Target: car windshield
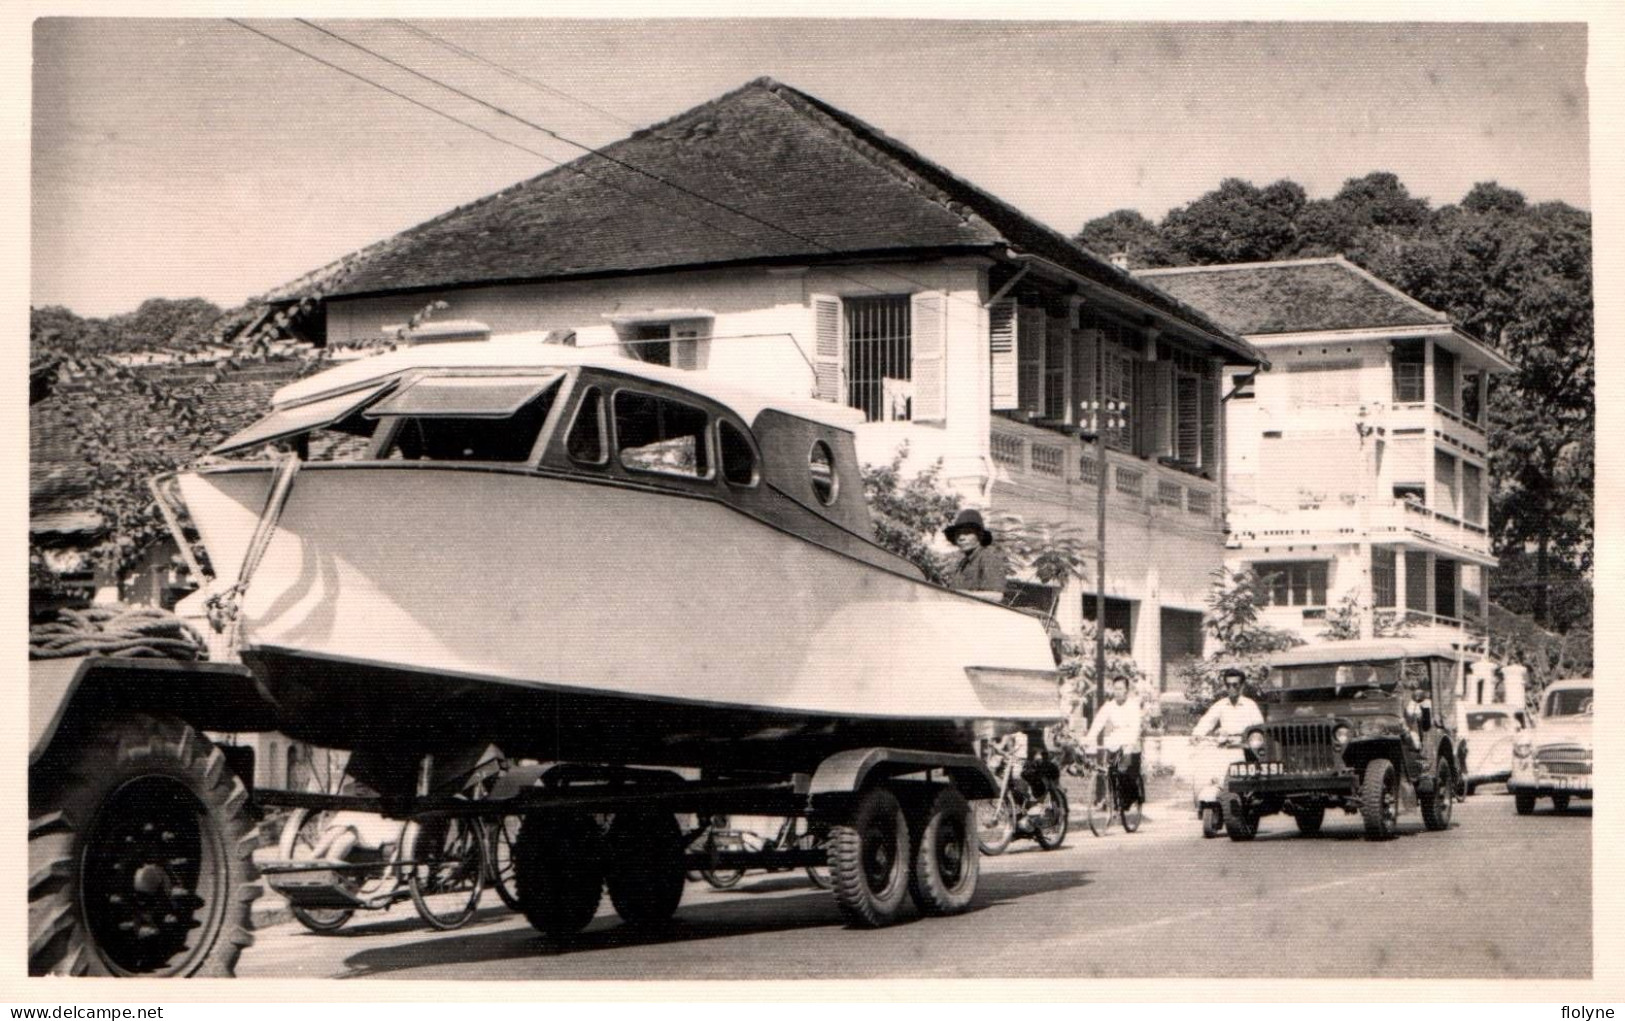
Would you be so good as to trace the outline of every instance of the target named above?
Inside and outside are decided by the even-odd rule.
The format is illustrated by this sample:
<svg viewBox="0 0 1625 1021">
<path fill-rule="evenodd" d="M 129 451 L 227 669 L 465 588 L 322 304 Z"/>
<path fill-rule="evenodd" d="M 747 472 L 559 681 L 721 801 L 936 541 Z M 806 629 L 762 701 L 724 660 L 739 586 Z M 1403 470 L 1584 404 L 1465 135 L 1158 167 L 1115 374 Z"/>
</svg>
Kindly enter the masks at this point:
<svg viewBox="0 0 1625 1021">
<path fill-rule="evenodd" d="M 1519 729 L 1517 722 L 1508 714 L 1497 712 L 1480 712 L 1467 714 L 1467 726 L 1470 731 L 1509 731 Z"/>
<path fill-rule="evenodd" d="M 1594 689 L 1586 688 L 1577 688 L 1551 692 L 1549 696 L 1546 716 L 1575 716 L 1588 714 L 1591 710 Z"/>
<path fill-rule="evenodd" d="M 1264 694 L 1317 690 L 1351 694 L 1356 691 L 1377 689 L 1391 692 L 1398 686 L 1400 661 L 1390 660 L 1377 662 L 1350 662 L 1285 666 L 1273 668 L 1263 683 Z"/>
</svg>

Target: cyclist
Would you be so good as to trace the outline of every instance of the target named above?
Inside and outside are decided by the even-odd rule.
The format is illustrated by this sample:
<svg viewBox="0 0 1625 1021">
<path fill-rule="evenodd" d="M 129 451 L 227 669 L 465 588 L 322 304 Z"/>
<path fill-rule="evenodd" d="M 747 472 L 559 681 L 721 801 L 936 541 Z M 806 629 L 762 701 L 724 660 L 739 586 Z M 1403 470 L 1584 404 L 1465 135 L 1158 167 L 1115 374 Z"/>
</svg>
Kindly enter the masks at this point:
<svg viewBox="0 0 1625 1021">
<path fill-rule="evenodd" d="M 1221 741 L 1239 739 L 1249 727 L 1260 725 L 1265 721 L 1257 702 L 1242 694 L 1245 681 L 1245 672 L 1235 666 L 1222 671 L 1221 677 L 1225 694 L 1209 708 L 1194 726 L 1190 738 L 1192 744 L 1198 743 L 1206 736 L 1216 731 L 1216 737 Z"/>
<path fill-rule="evenodd" d="M 1117 753 L 1112 769 L 1113 778 L 1118 785 L 1120 803 L 1126 807 L 1136 802 L 1143 803 L 1144 797 L 1138 783 L 1141 761 L 1141 740 L 1144 728 L 1142 708 L 1137 699 L 1130 699 L 1130 683 L 1128 678 L 1120 674 L 1111 678 L 1112 700 L 1103 705 L 1097 713 L 1084 740 L 1085 744 Z"/>
</svg>

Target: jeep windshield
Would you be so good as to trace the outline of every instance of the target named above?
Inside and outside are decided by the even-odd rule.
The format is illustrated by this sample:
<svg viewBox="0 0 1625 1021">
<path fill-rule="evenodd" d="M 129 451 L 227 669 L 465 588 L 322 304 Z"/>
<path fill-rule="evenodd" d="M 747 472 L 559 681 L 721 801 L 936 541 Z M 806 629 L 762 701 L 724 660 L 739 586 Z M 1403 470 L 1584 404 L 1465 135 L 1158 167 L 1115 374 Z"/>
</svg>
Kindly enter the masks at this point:
<svg viewBox="0 0 1625 1021">
<path fill-rule="evenodd" d="M 1385 660 L 1279 666 L 1272 668 L 1262 685 L 1262 694 L 1266 697 L 1286 701 L 1297 701 L 1307 697 L 1352 697 L 1360 693 L 1393 693 L 1400 687 L 1402 663 L 1405 677 L 1412 680 L 1427 678 L 1427 665 L 1420 661 Z"/>
</svg>

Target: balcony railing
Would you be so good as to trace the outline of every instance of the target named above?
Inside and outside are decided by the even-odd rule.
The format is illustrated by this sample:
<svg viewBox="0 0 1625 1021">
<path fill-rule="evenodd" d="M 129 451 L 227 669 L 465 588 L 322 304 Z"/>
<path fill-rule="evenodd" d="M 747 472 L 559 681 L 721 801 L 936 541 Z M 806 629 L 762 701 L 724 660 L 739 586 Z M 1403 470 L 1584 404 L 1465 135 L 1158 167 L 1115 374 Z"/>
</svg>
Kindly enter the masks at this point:
<svg viewBox="0 0 1625 1021">
<path fill-rule="evenodd" d="M 990 453 L 998 473 L 1009 480 L 1053 491 L 1056 497 L 1070 502 L 1093 501 L 1099 466 L 1096 443 L 1049 429 L 996 417 L 992 423 Z M 1122 510 L 1132 509 L 1214 527 L 1217 523 L 1217 484 L 1174 467 L 1114 450 L 1107 450 L 1109 506 Z"/>
<path fill-rule="evenodd" d="M 1394 542 L 1413 536 L 1476 553 L 1488 554 L 1490 550 L 1487 528 L 1406 500 L 1305 501 L 1285 508 L 1237 499 L 1231 506 L 1232 529 L 1235 539 L 1262 543 L 1383 541 Z"/>
<path fill-rule="evenodd" d="M 1424 402 L 1392 403 L 1384 424 L 1392 431 L 1420 430 L 1431 434 L 1436 433 L 1449 444 L 1480 456 L 1485 455 L 1486 427 L 1482 421 L 1474 421 L 1449 408 L 1436 404 L 1430 405 Z"/>
</svg>

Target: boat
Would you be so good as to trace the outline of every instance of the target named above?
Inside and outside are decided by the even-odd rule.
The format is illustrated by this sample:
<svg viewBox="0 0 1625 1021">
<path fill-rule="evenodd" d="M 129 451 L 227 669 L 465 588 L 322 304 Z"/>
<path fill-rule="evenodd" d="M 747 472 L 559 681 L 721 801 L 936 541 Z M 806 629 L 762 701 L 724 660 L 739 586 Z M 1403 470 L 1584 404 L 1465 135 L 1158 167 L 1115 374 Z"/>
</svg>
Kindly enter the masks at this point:
<svg viewBox="0 0 1625 1021">
<path fill-rule="evenodd" d="M 461 749 L 495 743 L 511 756 L 542 760 L 797 771 L 845 748 L 886 746 L 964 752 L 979 731 L 1059 718 L 1058 677 L 1044 624 L 1030 615 L 929 583 L 913 565 L 874 543 L 853 437 L 863 413 L 823 401 L 761 393 L 709 375 L 554 342 L 555 334 L 519 334 L 491 339 L 410 346 L 344 363 L 279 389 L 268 414 L 162 485 L 195 529 L 216 573 L 211 588 L 235 631 L 235 645 L 292 738 L 387 758 L 395 748 Z"/>
</svg>

